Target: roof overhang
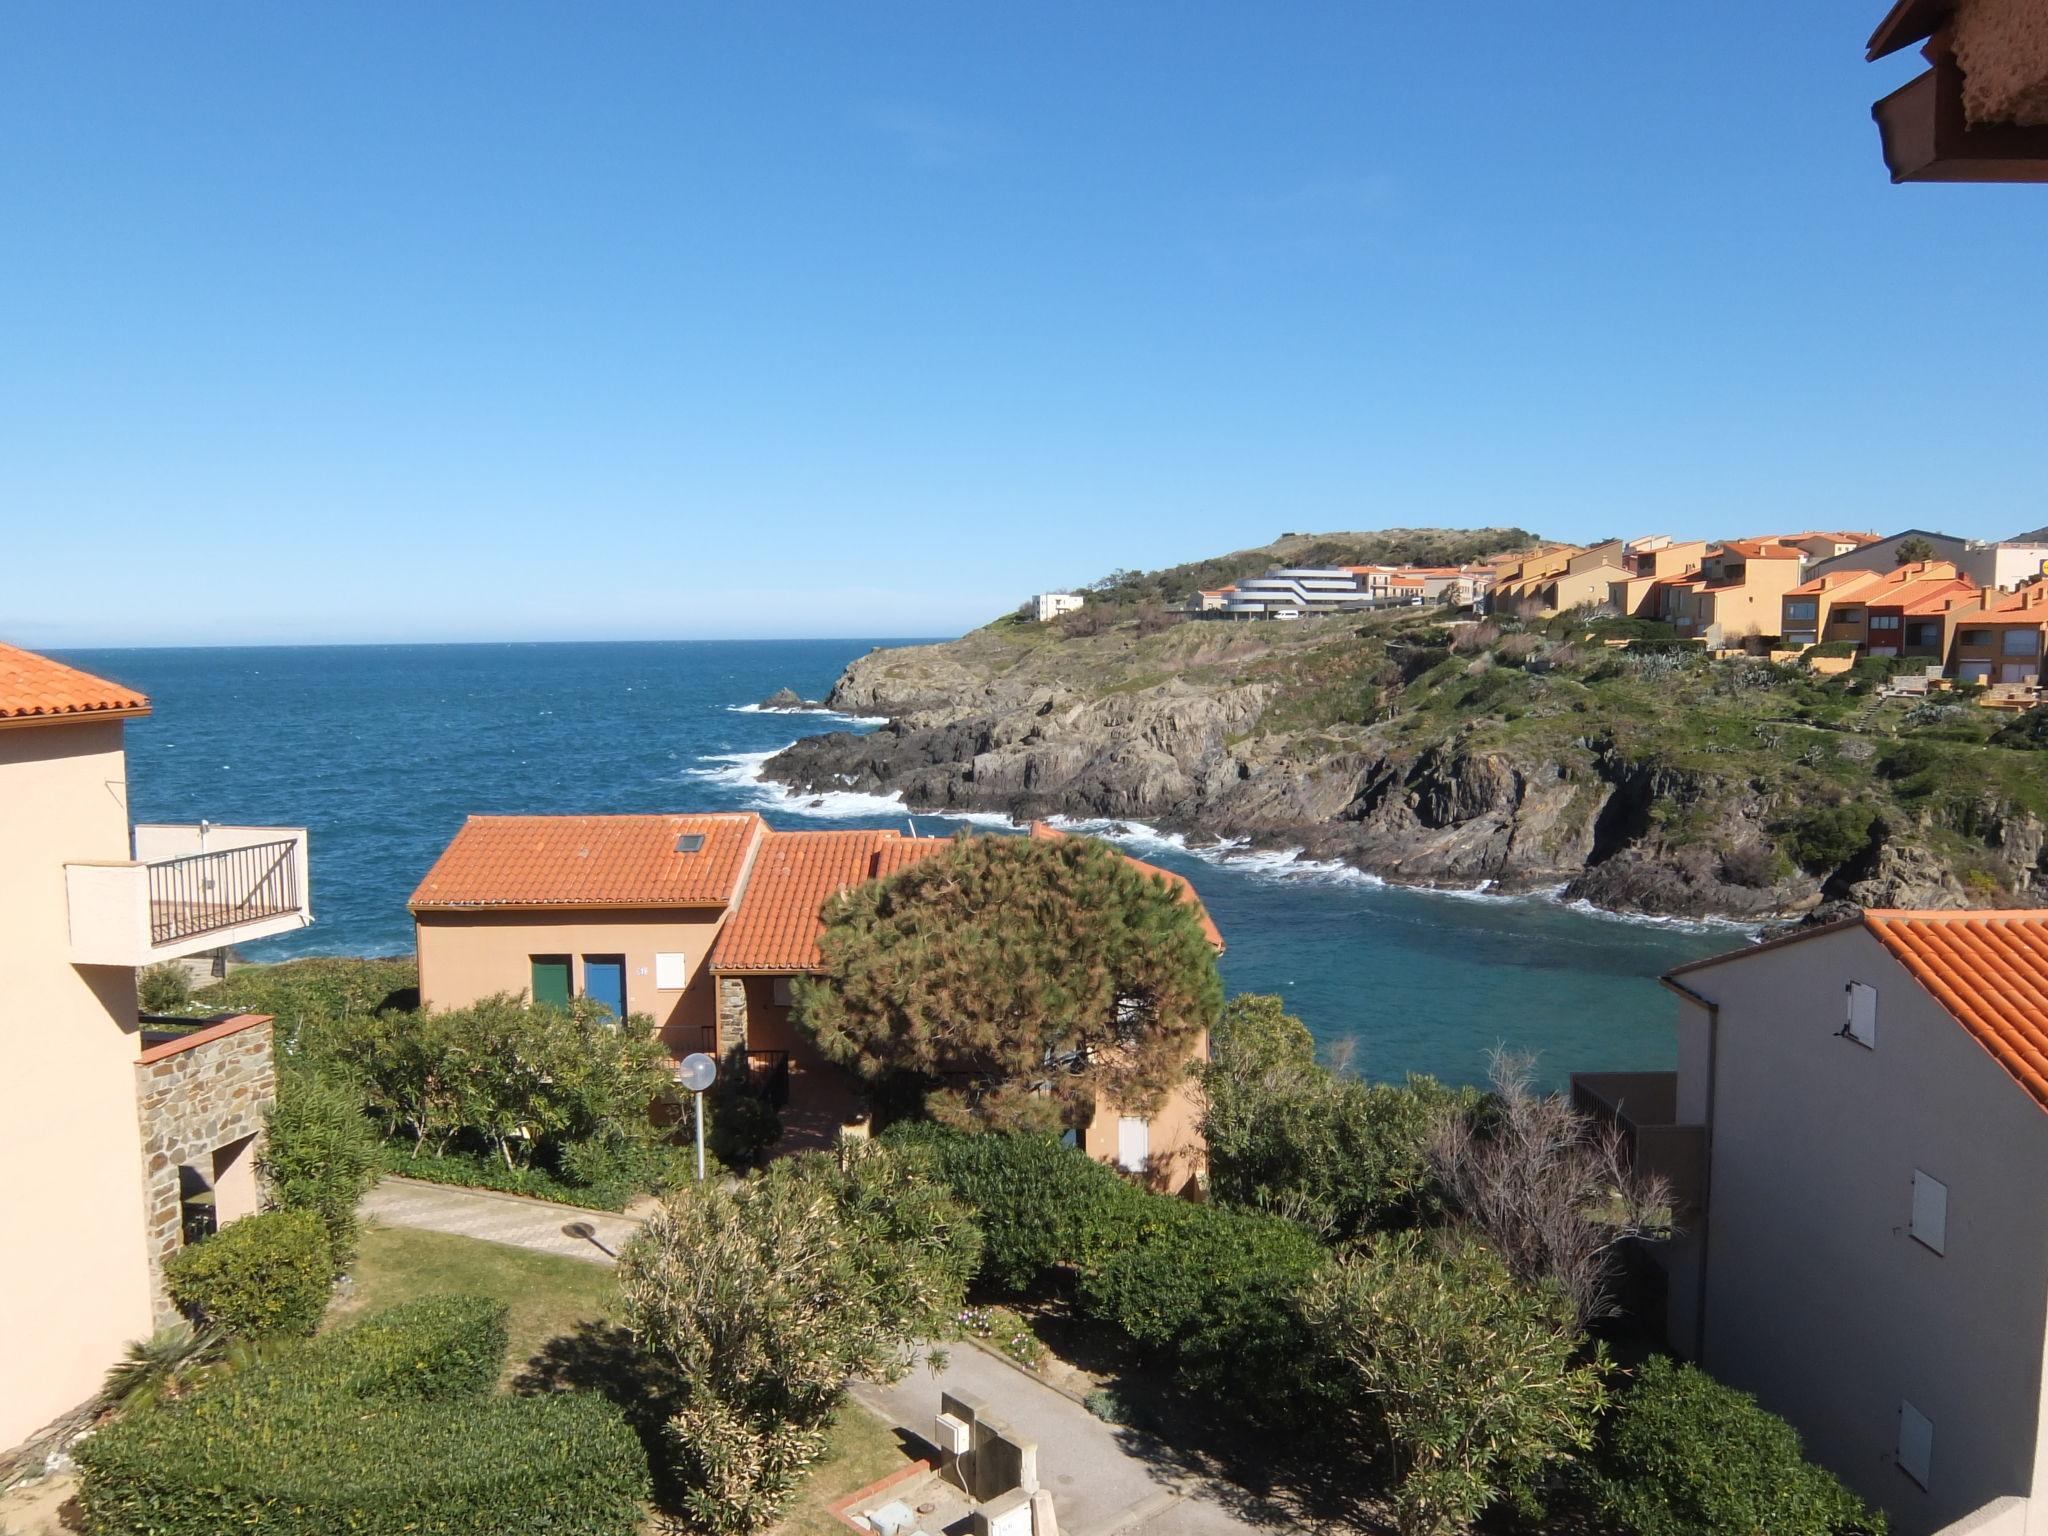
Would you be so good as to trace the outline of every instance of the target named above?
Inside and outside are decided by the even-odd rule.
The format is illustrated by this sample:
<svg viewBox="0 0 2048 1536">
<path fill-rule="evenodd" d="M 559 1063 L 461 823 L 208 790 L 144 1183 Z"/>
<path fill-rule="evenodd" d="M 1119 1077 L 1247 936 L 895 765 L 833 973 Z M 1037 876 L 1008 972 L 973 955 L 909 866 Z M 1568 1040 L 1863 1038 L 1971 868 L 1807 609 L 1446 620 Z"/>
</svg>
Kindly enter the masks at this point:
<svg viewBox="0 0 2048 1536">
<path fill-rule="evenodd" d="M 140 706 L 66 711 L 37 714 L 0 716 L 0 729 L 84 724 L 144 717 L 151 713 L 151 707 L 145 704 Z"/>
<path fill-rule="evenodd" d="M 1880 131 L 1882 153 L 1893 182 L 2048 183 L 2048 127 L 1989 123 L 1969 124 L 1964 104 L 1964 72 L 1958 63 L 1949 29 L 1952 0 L 1899 0 L 1867 45 L 1872 61 L 1924 39 L 1923 53 L 1933 67 L 1873 104 L 1872 115 Z"/>
</svg>

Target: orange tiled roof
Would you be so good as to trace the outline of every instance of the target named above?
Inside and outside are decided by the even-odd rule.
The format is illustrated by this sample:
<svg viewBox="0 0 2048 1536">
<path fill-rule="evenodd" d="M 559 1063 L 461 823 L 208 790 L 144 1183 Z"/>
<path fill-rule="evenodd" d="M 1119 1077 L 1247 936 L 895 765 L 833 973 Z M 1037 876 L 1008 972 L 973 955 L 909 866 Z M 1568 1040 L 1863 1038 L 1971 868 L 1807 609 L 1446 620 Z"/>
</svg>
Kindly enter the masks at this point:
<svg viewBox="0 0 2048 1536">
<path fill-rule="evenodd" d="M 714 971 L 786 974 L 820 970 L 824 961 L 817 942 L 823 927 L 822 909 L 833 895 L 871 880 L 888 877 L 949 847 L 952 839 L 904 836 L 888 830 L 775 832 L 766 835 L 738 903 L 719 934 L 710 962 Z M 1131 858 L 1135 867 L 1166 880 L 1197 910 L 1206 936 L 1220 951 L 1222 936 L 1186 879 Z M 1041 823 L 1031 827 L 1033 837 L 1058 837 L 1066 835 Z"/>
<path fill-rule="evenodd" d="M 2037 624 L 2048 622 L 2048 582 L 2039 582 L 2014 592 L 1997 594 L 1994 601 L 1982 612 L 1970 614 L 1967 620 L 1972 623 L 2007 624 Z"/>
<path fill-rule="evenodd" d="M 82 716 L 129 717 L 149 713 L 149 699 L 138 691 L 63 664 L 33 652 L 0 643 L 0 722 L 12 723 L 67 719 Z"/>
<path fill-rule="evenodd" d="M 409 904 L 414 910 L 492 907 L 643 907 L 724 905 L 732 899 L 763 824 L 753 813 L 695 815 L 471 816 L 415 890 Z M 696 851 L 679 852 L 677 842 L 688 834 L 704 839 Z"/>
<path fill-rule="evenodd" d="M 2048 911 L 1917 911 L 1871 910 L 1863 914 L 1864 923 L 1876 937 L 2038 1103 L 2048 1109 Z"/>
</svg>

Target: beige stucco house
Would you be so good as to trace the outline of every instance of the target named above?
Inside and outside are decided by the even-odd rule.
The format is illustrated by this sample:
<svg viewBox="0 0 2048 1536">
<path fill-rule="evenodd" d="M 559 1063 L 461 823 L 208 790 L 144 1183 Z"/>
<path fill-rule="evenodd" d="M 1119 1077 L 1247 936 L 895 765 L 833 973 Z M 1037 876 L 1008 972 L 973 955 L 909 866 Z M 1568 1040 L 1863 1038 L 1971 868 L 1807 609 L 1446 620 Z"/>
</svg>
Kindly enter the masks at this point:
<svg viewBox="0 0 2048 1536">
<path fill-rule="evenodd" d="M 694 815 L 470 817 L 422 881 L 410 902 L 416 925 L 423 1007 L 458 1007 L 495 993 L 524 993 L 545 1001 L 590 996 L 622 1015 L 646 1014 L 673 1053 L 704 1051 L 747 1075 L 782 1110 L 784 1151 L 831 1143 L 844 1127 L 866 1123 L 865 1093 L 856 1078 L 822 1057 L 792 1018 L 794 983 L 824 969 L 818 942 L 826 902 L 844 890 L 893 874 L 948 847 L 948 839 L 907 836 L 888 830 L 780 831 L 752 813 Z M 1077 1140 L 1092 1155 L 1180 1190 L 1205 1168 L 1191 1082 L 1140 1114 L 1104 1101 Z M 1184 879 L 1141 865 L 1176 886 L 1195 908 L 1218 950 L 1223 939 Z M 1041 825 L 1032 835 L 1061 835 Z"/>
<path fill-rule="evenodd" d="M 222 1020 L 196 1032 L 151 1032 L 137 1018 L 137 968 L 293 929 L 310 920 L 304 829 L 128 826 L 124 726 L 150 710 L 143 694 L 14 647 L 0 646 L 0 976 L 4 976 L 8 1107 L 0 1119 L 0 1230 L 8 1235 L 0 1276 L 0 1453 L 28 1442 L 90 1400 L 123 1347 L 173 1317 L 160 1285 L 160 1260 L 181 1243 L 188 1221 L 223 1222 L 256 1208 L 255 1147 L 272 1082 L 269 1020 L 255 1015 Z"/>
<path fill-rule="evenodd" d="M 1676 1074 L 1575 1078 L 1580 1103 L 1616 1117 L 1646 1162 L 1687 1191 L 1682 1234 L 1663 1255 L 1669 1279 L 1668 1333 L 1674 1348 L 1793 1422 L 1812 1455 L 1888 1513 L 1896 1536 L 1924 1536 L 1956 1526 L 1990 1536 L 2048 1532 L 2044 1353 L 2048 1353 L 2048 979 L 2048 911 L 1873 912 L 1683 967 L 1665 979 L 1679 1000 L 1679 1065 Z"/>
</svg>

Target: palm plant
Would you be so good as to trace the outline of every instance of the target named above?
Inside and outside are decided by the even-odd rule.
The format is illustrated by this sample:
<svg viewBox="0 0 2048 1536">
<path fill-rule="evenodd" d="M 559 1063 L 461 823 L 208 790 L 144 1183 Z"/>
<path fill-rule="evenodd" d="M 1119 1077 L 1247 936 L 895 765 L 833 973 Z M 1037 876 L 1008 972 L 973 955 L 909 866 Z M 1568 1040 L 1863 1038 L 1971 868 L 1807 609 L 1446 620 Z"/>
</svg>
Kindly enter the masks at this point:
<svg viewBox="0 0 2048 1536">
<path fill-rule="evenodd" d="M 221 1354 L 222 1343 L 218 1335 L 182 1322 L 159 1329 L 147 1339 L 130 1342 L 123 1358 L 108 1370 L 101 1393 L 109 1406 L 134 1409 L 175 1401 L 200 1384 Z"/>
</svg>

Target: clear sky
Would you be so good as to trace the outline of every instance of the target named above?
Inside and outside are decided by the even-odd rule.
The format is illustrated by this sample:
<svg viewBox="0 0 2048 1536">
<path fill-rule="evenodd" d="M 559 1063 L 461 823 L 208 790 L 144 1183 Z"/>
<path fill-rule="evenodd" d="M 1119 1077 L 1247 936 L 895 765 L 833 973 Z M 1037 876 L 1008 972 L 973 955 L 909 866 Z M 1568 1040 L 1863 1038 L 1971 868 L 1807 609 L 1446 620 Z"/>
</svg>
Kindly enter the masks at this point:
<svg viewBox="0 0 2048 1536">
<path fill-rule="evenodd" d="M 1994 537 L 2048 522 L 2048 188 L 1890 186 L 1867 108 L 1920 63 L 1860 57 L 1884 0 L 1589 4 L 845 3 L 132 4 L 53 0 L 0 6 L 0 635 L 34 644 L 951 633 L 1041 589 L 1263 542 L 1284 530 L 1517 523 L 1553 536 L 1915 525 Z"/>
</svg>

